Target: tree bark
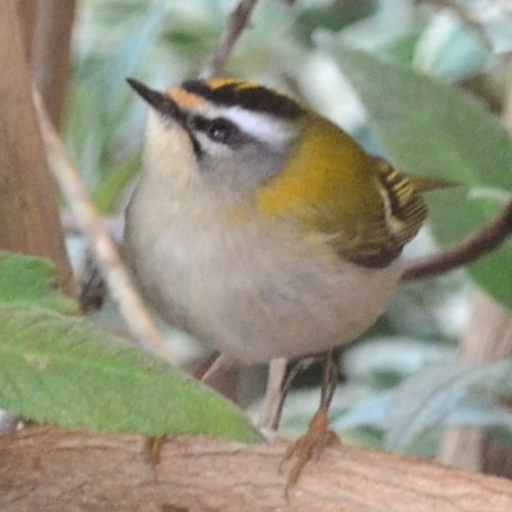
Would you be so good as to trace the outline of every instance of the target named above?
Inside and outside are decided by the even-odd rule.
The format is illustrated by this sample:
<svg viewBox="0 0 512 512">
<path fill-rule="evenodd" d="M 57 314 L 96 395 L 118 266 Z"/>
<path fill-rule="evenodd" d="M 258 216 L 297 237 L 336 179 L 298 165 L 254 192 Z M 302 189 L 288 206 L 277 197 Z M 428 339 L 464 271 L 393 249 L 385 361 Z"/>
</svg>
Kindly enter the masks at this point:
<svg viewBox="0 0 512 512">
<path fill-rule="evenodd" d="M 32 59 L 35 82 L 44 100 L 48 114 L 54 126 L 59 129 L 61 123 L 62 115 L 70 69 L 70 45 L 75 12 L 75 0 L 45 0 L 39 4 L 35 38 L 33 44 Z"/>
<path fill-rule="evenodd" d="M 32 56 L 32 50 L 37 18 L 37 13 L 39 5 L 39 0 L 18 0 L 18 14 L 22 30 L 23 44 L 25 50 L 25 54 L 28 62 L 31 62 Z"/>
<path fill-rule="evenodd" d="M 471 318 L 467 331 L 462 344 L 462 356 L 466 361 L 479 363 L 486 362 L 491 362 L 510 357 L 512 353 L 512 319 L 509 312 L 502 307 L 482 291 L 478 290 L 474 293 Z M 447 432 L 444 438 L 439 458 L 442 463 L 468 469 L 512 478 L 512 453 L 503 445 L 497 442 L 480 429 L 453 429 Z"/>
<path fill-rule="evenodd" d="M 18 2 L 14 0 L 1 0 L 0 5 L 0 60 L 3 71 L 0 76 L 0 248 L 47 257 L 53 260 L 57 267 L 58 281 L 62 289 L 70 295 L 74 295 L 74 283 L 71 270 L 65 249 L 63 232 L 61 228 L 55 191 L 47 165 L 32 100 L 31 77 L 23 42 L 23 35 L 18 13 Z"/>
<path fill-rule="evenodd" d="M 0 508 L 3 512 L 40 511 L 100 511 L 229 512 L 260 511 L 329 512 L 334 511 L 453 512 L 512 511 L 512 484 L 506 480 L 447 468 L 427 462 L 388 454 L 340 446 L 329 448 L 318 462 L 309 462 L 296 487 L 285 493 L 286 477 L 279 468 L 287 443 L 283 442 L 254 446 L 245 446 L 201 438 L 179 437 L 166 440 L 157 463 L 149 456 L 144 438 L 133 435 L 113 435 L 61 430 L 48 427 L 38 427 L 0 436 Z"/>
</svg>

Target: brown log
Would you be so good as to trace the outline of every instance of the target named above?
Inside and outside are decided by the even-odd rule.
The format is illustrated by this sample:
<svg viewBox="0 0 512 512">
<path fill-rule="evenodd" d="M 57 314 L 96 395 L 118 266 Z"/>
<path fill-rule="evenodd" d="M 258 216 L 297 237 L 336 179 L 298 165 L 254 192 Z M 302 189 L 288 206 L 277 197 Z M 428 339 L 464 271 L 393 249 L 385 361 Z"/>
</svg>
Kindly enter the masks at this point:
<svg viewBox="0 0 512 512">
<path fill-rule="evenodd" d="M 28 62 L 30 62 L 32 58 L 32 50 L 35 31 L 37 18 L 37 13 L 39 6 L 39 0 L 18 0 L 18 14 L 21 26 L 24 44 L 23 44 Z"/>
<path fill-rule="evenodd" d="M 17 0 L 1 0 L 0 5 L 0 60 L 2 68 L 0 75 L 0 248 L 43 256 L 53 260 L 57 267 L 58 281 L 62 289 L 70 295 L 74 295 L 74 282 L 64 246 L 64 237 L 61 228 L 55 191 L 48 168 L 32 100 L 31 79 L 26 53 L 23 44 L 23 32 L 20 26 Z"/>
<path fill-rule="evenodd" d="M 54 126 L 58 129 L 61 123 L 63 107 L 65 99 L 71 64 L 70 59 L 70 47 L 72 31 L 76 7 L 75 0 L 44 0 L 39 6 L 35 36 L 32 53 L 34 76 L 35 82 L 44 100 L 47 111 Z"/>
<path fill-rule="evenodd" d="M 512 511 L 512 484 L 507 480 L 443 467 L 429 462 L 383 453 L 340 446 L 329 448 L 318 461 L 309 463 L 295 488 L 285 494 L 286 476 L 278 470 L 287 443 L 283 442 L 254 446 L 246 446 L 202 438 L 179 437 L 165 440 L 158 464 L 149 456 L 144 438 L 134 435 L 95 434 L 44 427 L 37 427 L 0 436 L 0 509 L 4 512 L 39 511 L 102 511 L 225 512 L 264 511 L 329 512 L 333 511 L 454 512 Z"/>
<path fill-rule="evenodd" d="M 512 355 L 512 319 L 510 312 L 494 301 L 491 297 L 481 290 L 476 290 L 473 297 L 471 318 L 465 335 L 462 341 L 462 356 L 465 361 L 476 363 L 492 362 L 507 358 Z M 466 469 L 512 478 L 512 452 L 502 444 L 498 443 L 484 431 L 476 428 L 468 429 L 455 428 L 450 430 L 445 434 L 440 452 L 439 459 L 442 463 Z"/>
</svg>

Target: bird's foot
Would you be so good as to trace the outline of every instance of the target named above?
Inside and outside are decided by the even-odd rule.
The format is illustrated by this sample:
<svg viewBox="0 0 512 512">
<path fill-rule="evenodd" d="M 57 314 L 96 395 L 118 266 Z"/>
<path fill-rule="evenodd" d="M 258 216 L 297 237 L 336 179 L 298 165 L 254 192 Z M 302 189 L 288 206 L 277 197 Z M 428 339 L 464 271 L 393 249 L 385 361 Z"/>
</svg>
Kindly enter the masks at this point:
<svg viewBox="0 0 512 512">
<path fill-rule="evenodd" d="M 328 446 L 339 444 L 339 440 L 337 436 L 329 427 L 327 415 L 328 409 L 328 405 L 321 405 L 310 422 L 307 432 L 295 441 L 286 451 L 281 466 L 281 470 L 288 473 L 288 480 L 286 488 L 286 493 L 296 485 L 305 466 L 310 460 L 317 461 Z"/>
</svg>

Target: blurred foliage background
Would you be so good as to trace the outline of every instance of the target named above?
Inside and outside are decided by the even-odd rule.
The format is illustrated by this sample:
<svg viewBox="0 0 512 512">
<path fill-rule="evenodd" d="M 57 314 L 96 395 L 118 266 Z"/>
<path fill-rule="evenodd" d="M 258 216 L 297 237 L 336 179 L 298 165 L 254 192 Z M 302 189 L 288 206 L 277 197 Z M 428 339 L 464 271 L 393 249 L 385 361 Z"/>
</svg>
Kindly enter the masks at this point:
<svg viewBox="0 0 512 512">
<path fill-rule="evenodd" d="M 320 41 L 327 35 L 388 60 L 427 74 L 478 97 L 497 116 L 503 111 L 507 88 L 507 67 L 512 49 L 512 5 L 506 0 L 429 1 L 397 0 L 298 0 L 294 3 L 277 0 L 264 0 L 259 4 L 250 25 L 238 43 L 223 74 L 256 81 L 278 88 L 305 102 L 346 129 L 372 153 L 384 152 L 369 126 L 363 106 L 332 53 Z M 345 442 L 433 456 L 438 448 L 441 429 L 449 425 L 481 425 L 492 428 L 504 443 L 512 443 L 511 415 L 497 398 L 502 391 L 503 367 L 492 367 L 468 379 L 468 367 L 457 359 L 459 343 L 468 322 L 469 302 L 474 286 L 466 271 L 458 271 L 439 279 L 403 286 L 387 313 L 363 338 L 340 353 L 341 380 L 332 408 L 333 426 Z M 227 0 L 81 0 L 73 42 L 73 68 L 64 126 L 65 144 L 93 194 L 96 205 L 107 216 L 121 212 L 140 166 L 145 110 L 124 80 L 131 75 L 156 88 L 164 88 L 198 74 L 208 59 L 236 1 Z M 285 406 L 283 430 L 291 434 L 303 431 L 318 403 L 318 367 L 313 366 L 297 380 Z M 169 341 L 184 363 L 198 355 L 202 349 L 182 334 L 169 331 Z M 407 250 L 407 258 L 422 255 L 437 249 L 428 226 Z M 115 331 L 120 328 L 113 308 L 108 305 L 95 318 Z M 70 242 L 77 265 L 83 258 L 83 243 Z M 509 197 L 510 191 L 493 189 L 498 201 Z M 256 414 L 259 400 L 250 398 L 249 410 Z"/>
</svg>

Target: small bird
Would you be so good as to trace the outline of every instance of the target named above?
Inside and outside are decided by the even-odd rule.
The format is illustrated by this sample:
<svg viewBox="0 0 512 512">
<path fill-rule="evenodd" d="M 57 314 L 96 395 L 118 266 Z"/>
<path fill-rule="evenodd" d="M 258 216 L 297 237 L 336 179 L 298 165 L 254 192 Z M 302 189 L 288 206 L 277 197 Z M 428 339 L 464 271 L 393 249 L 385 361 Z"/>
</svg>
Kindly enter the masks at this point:
<svg viewBox="0 0 512 512">
<path fill-rule="evenodd" d="M 165 92 L 156 91 L 130 78 L 130 84 L 149 105 L 143 172 L 128 206 L 125 241 L 126 256 L 145 296 L 164 319 L 233 358 L 249 364 L 322 352 L 357 339 L 381 315 L 395 292 L 402 271 L 400 256 L 403 248 L 417 233 L 428 215 L 421 193 L 440 186 L 436 180 L 402 174 L 381 158 L 370 155 L 346 133 L 323 116 L 287 96 L 260 85 L 233 79 L 190 80 Z"/>
<path fill-rule="evenodd" d="M 208 81 L 189 81 L 162 94 L 132 79 L 129 83 L 151 107 L 148 118 L 143 173 L 128 206 L 125 244 L 127 257 L 145 295 L 165 320 L 243 362 L 252 363 L 319 352 L 353 341 L 379 317 L 392 297 L 401 274 L 400 254 L 404 245 L 414 237 L 428 214 L 421 192 L 435 187 L 434 180 L 403 175 L 385 161 L 367 154 L 351 137 L 327 119 L 287 97 L 262 86 L 238 80 L 216 79 Z"/>
</svg>

